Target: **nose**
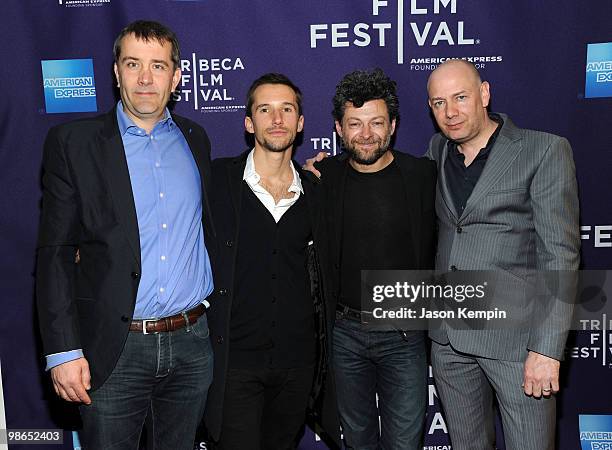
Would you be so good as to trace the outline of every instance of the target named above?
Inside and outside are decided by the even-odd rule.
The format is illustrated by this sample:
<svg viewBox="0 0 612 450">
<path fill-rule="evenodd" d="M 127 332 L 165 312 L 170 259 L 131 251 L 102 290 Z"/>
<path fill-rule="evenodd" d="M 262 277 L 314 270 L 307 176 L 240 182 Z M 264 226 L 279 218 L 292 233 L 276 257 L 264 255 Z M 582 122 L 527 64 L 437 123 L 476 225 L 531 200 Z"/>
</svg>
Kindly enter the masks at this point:
<svg viewBox="0 0 612 450">
<path fill-rule="evenodd" d="M 445 113 L 446 117 L 450 119 L 458 115 L 458 110 L 456 106 L 455 106 L 453 102 L 449 102 L 448 104 L 447 102 L 445 109 Z"/>
<path fill-rule="evenodd" d="M 282 115 L 282 110 L 280 109 L 274 109 L 273 112 L 273 117 L 272 117 L 274 125 L 275 124 L 280 124 L 283 122 Z"/>
<path fill-rule="evenodd" d="M 373 135 L 372 131 L 369 125 L 365 124 L 367 125 L 362 126 L 360 132 L 361 136 L 366 139 L 367 139 Z"/>
<path fill-rule="evenodd" d="M 152 73 L 149 67 L 148 66 L 144 66 L 139 73 L 138 82 L 142 85 L 147 85 L 151 83 L 152 81 Z"/>
</svg>

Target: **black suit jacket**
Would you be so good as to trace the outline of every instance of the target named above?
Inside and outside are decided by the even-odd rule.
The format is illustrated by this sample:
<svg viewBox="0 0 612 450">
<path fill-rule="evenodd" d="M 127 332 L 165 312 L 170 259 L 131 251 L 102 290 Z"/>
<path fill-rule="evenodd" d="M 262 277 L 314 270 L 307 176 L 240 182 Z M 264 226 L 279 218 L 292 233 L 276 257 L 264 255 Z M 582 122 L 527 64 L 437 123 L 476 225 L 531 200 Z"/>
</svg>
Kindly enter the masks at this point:
<svg viewBox="0 0 612 450">
<path fill-rule="evenodd" d="M 413 259 L 416 263 L 414 270 L 426 270 L 434 268 L 436 235 L 435 199 L 436 177 L 436 165 L 426 158 L 419 158 L 393 150 L 394 160 L 399 167 L 408 201 L 405 205 L 397 206 L 410 209 L 410 221 L 409 225 L 413 241 L 411 247 L 416 253 Z M 340 273 L 344 219 L 343 215 L 344 209 L 343 204 L 347 173 L 349 169 L 348 155 L 346 152 L 332 158 L 327 158 L 315 165 L 321 173 L 321 181 L 324 188 L 325 218 L 329 235 L 329 248 L 330 260 L 326 270 L 330 274 L 329 279 L 327 296 L 334 311 L 337 303 L 340 289 Z"/>
<path fill-rule="evenodd" d="M 43 163 L 43 201 L 38 243 L 37 278 L 37 303 L 44 351 L 46 355 L 81 348 L 90 365 L 92 390 L 98 388 L 111 373 L 123 348 L 133 314 L 141 270 L 141 256 L 137 218 L 126 158 L 116 118 L 116 109 L 104 114 L 51 128 L 45 141 Z M 184 135 L 199 169 L 202 185 L 204 237 L 208 251 L 214 256 L 214 230 L 209 204 L 210 144 L 205 131 L 192 121 L 173 115 L 173 119 Z M 80 263 L 74 263 L 77 248 L 80 254 Z"/>
<path fill-rule="evenodd" d="M 217 228 L 218 253 L 214 263 L 215 291 L 208 314 L 209 324 L 215 359 L 213 382 L 208 394 L 205 418 L 208 431 L 214 440 L 219 440 L 223 413 L 223 405 L 229 353 L 231 309 L 234 292 L 236 255 L 240 244 L 238 240 L 241 217 L 241 202 L 243 189 L 250 189 L 243 180 L 243 175 L 249 150 L 236 157 L 216 159 L 212 164 L 213 182 L 213 191 L 212 206 Z M 318 180 L 308 172 L 302 171 L 300 175 L 313 231 L 314 249 L 309 246 L 309 270 L 316 318 L 315 322 L 318 338 L 318 364 L 309 407 L 312 419 L 324 428 L 330 439 L 330 444 L 340 446 L 339 427 L 333 385 L 328 383 L 326 379 L 328 375 L 327 364 L 329 344 L 327 337 L 325 316 L 330 313 L 325 308 L 326 304 L 323 294 L 323 275 L 317 260 L 328 251 L 323 247 L 327 239 L 321 226 L 321 209 L 318 204 Z M 300 172 L 299 166 L 295 168 Z"/>
</svg>

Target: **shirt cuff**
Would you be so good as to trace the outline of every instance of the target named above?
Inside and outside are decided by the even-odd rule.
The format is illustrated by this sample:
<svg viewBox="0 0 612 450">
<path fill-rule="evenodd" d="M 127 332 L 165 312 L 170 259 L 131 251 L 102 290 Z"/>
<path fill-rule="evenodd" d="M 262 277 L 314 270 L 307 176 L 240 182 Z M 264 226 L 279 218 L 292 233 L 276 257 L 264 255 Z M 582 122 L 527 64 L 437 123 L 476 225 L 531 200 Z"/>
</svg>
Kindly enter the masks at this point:
<svg viewBox="0 0 612 450">
<path fill-rule="evenodd" d="M 82 349 L 73 350 L 46 355 L 46 359 L 47 363 L 45 371 L 47 371 L 61 364 L 80 358 L 84 356 Z"/>
</svg>

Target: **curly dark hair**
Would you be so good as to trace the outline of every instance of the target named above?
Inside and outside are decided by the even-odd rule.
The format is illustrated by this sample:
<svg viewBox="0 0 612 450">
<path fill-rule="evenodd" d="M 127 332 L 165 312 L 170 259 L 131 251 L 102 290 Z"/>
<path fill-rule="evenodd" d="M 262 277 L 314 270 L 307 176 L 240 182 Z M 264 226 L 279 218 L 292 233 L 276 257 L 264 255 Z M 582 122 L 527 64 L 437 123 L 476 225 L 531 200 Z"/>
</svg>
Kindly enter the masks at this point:
<svg viewBox="0 0 612 450">
<path fill-rule="evenodd" d="M 399 100 L 396 91 L 396 82 L 390 79 L 379 67 L 371 71 L 363 70 L 358 70 L 345 75 L 336 88 L 336 92 L 333 99 L 333 109 L 332 113 L 335 120 L 341 123 L 345 111 L 346 103 L 351 102 L 355 107 L 359 108 L 366 102 L 372 100 L 381 99 L 385 101 L 389 115 L 390 122 L 399 118 Z"/>
</svg>

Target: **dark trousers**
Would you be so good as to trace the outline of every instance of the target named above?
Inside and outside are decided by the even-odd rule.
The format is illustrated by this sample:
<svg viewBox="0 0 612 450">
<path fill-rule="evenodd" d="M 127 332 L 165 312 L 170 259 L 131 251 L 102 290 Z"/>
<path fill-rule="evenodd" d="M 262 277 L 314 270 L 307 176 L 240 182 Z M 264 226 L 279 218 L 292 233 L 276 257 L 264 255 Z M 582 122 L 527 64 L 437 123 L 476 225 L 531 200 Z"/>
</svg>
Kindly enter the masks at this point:
<svg viewBox="0 0 612 450">
<path fill-rule="evenodd" d="M 425 337 L 424 332 L 416 331 L 403 335 L 398 331 L 370 331 L 360 323 L 344 318 L 342 314 L 338 313 L 333 332 L 333 358 L 338 406 L 346 450 L 417 450 L 423 448 L 423 434 L 425 422 L 427 384 L 427 371 Z"/>
<path fill-rule="evenodd" d="M 193 450 L 195 433 L 202 416 L 208 389 L 212 380 L 213 360 L 206 318 L 205 314 L 193 325 L 176 331 L 147 335 L 130 332 L 121 355 L 114 370 L 101 387 L 90 394 L 92 405 L 80 405 L 80 411 L 84 429 L 79 433 L 83 449 L 91 450 L 111 449 L 116 450 L 137 450 L 147 411 L 151 414 L 150 421 L 152 425 L 155 449 Z"/>
<path fill-rule="evenodd" d="M 221 450 L 284 450 L 296 448 L 298 435 L 304 423 L 308 399 L 312 386 L 314 367 L 287 369 L 229 369 L 226 381 L 225 397 L 223 407 L 223 420 L 220 441 L 217 448 Z"/>
</svg>

